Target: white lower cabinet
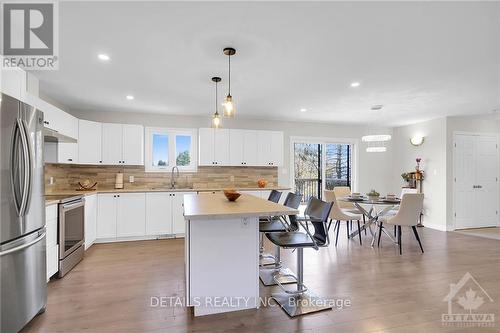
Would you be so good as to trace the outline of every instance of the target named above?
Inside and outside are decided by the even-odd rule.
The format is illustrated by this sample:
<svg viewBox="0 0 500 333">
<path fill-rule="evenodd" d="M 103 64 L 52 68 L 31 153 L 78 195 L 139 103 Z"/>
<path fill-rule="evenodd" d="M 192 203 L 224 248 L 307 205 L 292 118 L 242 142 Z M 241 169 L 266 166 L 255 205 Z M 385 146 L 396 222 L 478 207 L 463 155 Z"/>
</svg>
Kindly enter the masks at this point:
<svg viewBox="0 0 500 333">
<path fill-rule="evenodd" d="M 98 195 L 97 212 L 97 239 L 100 241 L 110 241 L 133 237 L 135 238 L 139 237 L 150 238 L 156 236 L 169 235 L 173 234 L 182 236 L 185 232 L 185 225 L 183 213 L 183 198 L 184 192 L 155 192 L 151 193 L 107 193 Z"/>
<path fill-rule="evenodd" d="M 183 212 L 183 202 L 184 192 L 163 192 L 159 193 L 146 193 L 146 235 L 152 236 L 157 235 L 172 234 L 179 235 L 185 233 L 185 224 Z"/>
<path fill-rule="evenodd" d="M 108 238 L 116 238 L 117 216 L 117 194 L 98 194 L 98 207 L 97 230 L 97 239 Z"/>
<path fill-rule="evenodd" d="M 58 205 L 54 204 L 46 207 L 46 253 L 47 275 L 47 282 L 58 270 L 58 265 L 59 259 L 58 255 L 57 232 L 57 215 Z"/>
<path fill-rule="evenodd" d="M 173 234 L 185 234 L 185 223 L 183 206 L 184 196 L 187 193 L 177 192 L 173 193 L 172 200 L 172 230 Z"/>
<path fill-rule="evenodd" d="M 122 237 L 143 236 L 145 233 L 145 193 L 111 193 L 107 194 L 98 194 L 97 239 L 103 239 Z"/>
<path fill-rule="evenodd" d="M 117 196 L 117 229 L 116 236 L 120 237 L 145 236 L 145 226 L 146 210 L 145 193 L 122 193 Z"/>
<path fill-rule="evenodd" d="M 168 234 L 172 234 L 172 221 L 171 198 L 171 193 L 160 192 L 162 193 L 146 193 L 146 234 L 151 236 L 155 235 Z"/>
<path fill-rule="evenodd" d="M 84 213 L 85 219 L 85 228 L 84 226 L 85 234 L 85 250 L 92 246 L 96 239 L 97 233 L 97 195 L 90 195 L 85 197 L 85 209 Z"/>
</svg>

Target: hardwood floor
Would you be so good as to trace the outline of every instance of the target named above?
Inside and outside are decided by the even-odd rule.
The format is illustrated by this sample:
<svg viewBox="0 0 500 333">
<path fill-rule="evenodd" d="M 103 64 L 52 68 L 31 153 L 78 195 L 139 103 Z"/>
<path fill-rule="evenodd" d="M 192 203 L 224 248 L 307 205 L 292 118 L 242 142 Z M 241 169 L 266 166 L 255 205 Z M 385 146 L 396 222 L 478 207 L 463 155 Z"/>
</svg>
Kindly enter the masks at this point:
<svg viewBox="0 0 500 333">
<path fill-rule="evenodd" d="M 430 332 L 500 332 L 500 241 L 453 233 L 447 233 L 419 227 L 425 254 L 421 253 L 410 229 L 403 229 L 403 255 L 399 256 L 397 247 L 383 236 L 380 250 L 369 246 L 370 237 L 364 236 L 363 247 L 356 240 L 346 241 L 345 232 L 341 232 L 337 249 L 332 245 L 319 251 L 306 250 L 304 256 L 305 282 L 311 290 L 326 297 L 350 299 L 352 305 L 347 308 L 328 311 L 291 319 L 279 307 L 275 306 L 233 313 L 193 318 L 190 310 L 183 307 L 150 307 L 151 296 L 184 296 L 184 243 L 182 239 L 104 244 L 93 245 L 86 253 L 85 259 L 63 279 L 50 282 L 48 290 L 48 303 L 46 312 L 36 318 L 25 328 L 24 332 L 254 332 L 357 332 L 389 332 L 393 333 Z M 495 302 L 491 303 L 485 298 L 480 313 L 494 313 L 498 322 L 494 328 L 463 328 L 442 326 L 441 315 L 447 312 L 447 303 L 442 300 L 450 290 L 450 283 L 457 283 L 469 271 Z M 283 262 L 295 271 L 295 253 L 284 249 Z M 261 286 L 261 296 L 268 296 L 279 288 Z"/>
</svg>

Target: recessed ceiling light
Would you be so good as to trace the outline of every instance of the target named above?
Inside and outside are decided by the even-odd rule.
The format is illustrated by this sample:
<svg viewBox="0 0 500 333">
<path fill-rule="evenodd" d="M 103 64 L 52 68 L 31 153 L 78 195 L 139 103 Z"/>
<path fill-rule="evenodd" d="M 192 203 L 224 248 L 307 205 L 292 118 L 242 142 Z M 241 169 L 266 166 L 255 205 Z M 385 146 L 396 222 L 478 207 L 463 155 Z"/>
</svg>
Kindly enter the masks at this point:
<svg viewBox="0 0 500 333">
<path fill-rule="evenodd" d="M 382 109 L 383 107 L 383 105 L 373 105 L 371 108 L 371 110 L 377 111 Z"/>
<path fill-rule="evenodd" d="M 359 87 L 360 86 L 360 82 L 353 82 L 349 85 L 352 87 Z"/>
<path fill-rule="evenodd" d="M 134 96 L 130 95 L 127 95 L 126 98 L 128 100 L 134 100 Z"/>
<path fill-rule="evenodd" d="M 110 59 L 109 55 L 105 54 L 98 54 L 98 58 L 103 61 L 109 61 Z"/>
<path fill-rule="evenodd" d="M 301 107 L 300 112 L 307 112 L 307 109 L 306 108 L 302 108 Z"/>
</svg>

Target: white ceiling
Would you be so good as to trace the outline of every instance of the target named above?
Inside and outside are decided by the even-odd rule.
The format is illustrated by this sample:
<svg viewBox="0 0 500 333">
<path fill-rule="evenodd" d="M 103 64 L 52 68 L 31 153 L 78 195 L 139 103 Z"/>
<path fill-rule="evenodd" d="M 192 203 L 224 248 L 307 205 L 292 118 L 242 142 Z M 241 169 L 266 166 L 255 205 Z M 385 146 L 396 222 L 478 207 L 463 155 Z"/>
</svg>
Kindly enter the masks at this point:
<svg viewBox="0 0 500 333">
<path fill-rule="evenodd" d="M 227 58 L 221 52 L 225 46 L 234 46 L 238 52 L 232 59 L 232 93 L 238 109 L 238 117 L 303 121 L 364 123 L 394 126 L 446 115 L 483 114 L 500 107 L 500 2 L 350 2 L 258 2 L 254 3 L 234 2 L 115 2 L 60 2 L 60 71 L 38 71 L 42 93 L 73 109 L 84 110 L 121 111 L 209 116 L 214 110 L 214 88 L 210 78 L 219 74 L 223 79 L 219 97 L 220 102 L 227 87 Z M 108 53 L 112 60 L 105 64 L 96 58 L 98 53 Z M 384 104 L 382 111 L 369 111 L 373 104 Z M 349 86 L 354 80 L 362 83 L 357 89 Z M 124 98 L 129 94 L 136 96 L 132 102 Z M 307 108 L 309 112 L 301 113 L 300 108 Z"/>
</svg>

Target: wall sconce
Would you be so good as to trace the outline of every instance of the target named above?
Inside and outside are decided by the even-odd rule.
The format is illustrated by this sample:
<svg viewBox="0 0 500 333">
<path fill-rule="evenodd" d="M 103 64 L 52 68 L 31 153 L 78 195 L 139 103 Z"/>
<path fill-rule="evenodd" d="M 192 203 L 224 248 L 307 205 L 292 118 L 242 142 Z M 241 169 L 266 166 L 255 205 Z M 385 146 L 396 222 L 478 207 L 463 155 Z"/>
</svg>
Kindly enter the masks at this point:
<svg viewBox="0 0 500 333">
<path fill-rule="evenodd" d="M 419 146 L 423 144 L 424 140 L 424 136 L 416 135 L 418 136 L 414 136 L 410 139 L 410 143 L 414 146 Z"/>
</svg>

